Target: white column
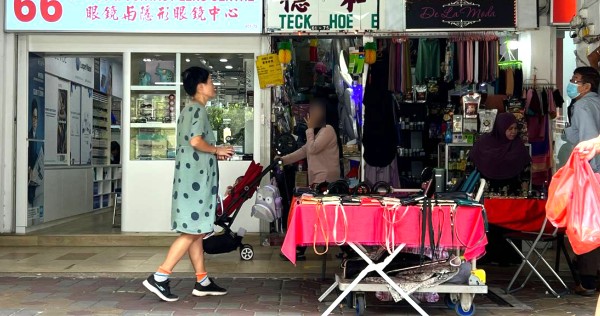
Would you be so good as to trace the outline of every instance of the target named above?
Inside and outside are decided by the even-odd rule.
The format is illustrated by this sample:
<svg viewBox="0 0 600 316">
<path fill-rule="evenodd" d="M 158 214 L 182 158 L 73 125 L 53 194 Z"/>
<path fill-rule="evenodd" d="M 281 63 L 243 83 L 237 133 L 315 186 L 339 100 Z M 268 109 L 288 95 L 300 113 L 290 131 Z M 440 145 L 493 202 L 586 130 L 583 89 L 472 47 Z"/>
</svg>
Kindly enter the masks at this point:
<svg viewBox="0 0 600 316">
<path fill-rule="evenodd" d="M 0 233 L 9 233 L 14 232 L 15 210 L 14 190 L 15 186 L 14 161 L 15 145 L 15 126 L 16 96 L 15 92 L 16 86 L 15 82 L 16 70 L 16 35 L 2 32 L 0 35 L 0 62 L 3 66 L 0 71 L 0 182 Z M 4 8 L 3 4 L 0 8 L 0 24 L 4 25 Z"/>
</svg>

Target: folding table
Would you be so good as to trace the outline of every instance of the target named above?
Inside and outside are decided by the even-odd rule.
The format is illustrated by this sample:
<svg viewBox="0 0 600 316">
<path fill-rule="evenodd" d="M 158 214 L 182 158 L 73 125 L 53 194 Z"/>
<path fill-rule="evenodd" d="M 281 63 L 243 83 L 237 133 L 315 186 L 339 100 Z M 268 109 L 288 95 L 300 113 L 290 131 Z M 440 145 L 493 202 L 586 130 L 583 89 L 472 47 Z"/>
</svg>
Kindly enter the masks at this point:
<svg viewBox="0 0 600 316">
<path fill-rule="evenodd" d="M 281 251 L 292 263 L 296 262 L 296 246 L 332 245 L 346 243 L 355 250 L 368 265 L 350 284 L 343 284 L 343 293 L 330 305 L 323 315 L 328 315 L 337 307 L 348 294 L 359 286 L 368 273 L 375 271 L 416 310 L 422 315 L 427 315 L 425 311 L 390 278 L 382 271 L 405 246 L 419 246 L 421 242 L 421 206 L 400 206 L 399 212 L 402 216 L 397 218 L 393 227 L 394 236 L 392 253 L 382 263 L 375 263 L 361 251 L 358 245 L 386 245 L 386 226 L 383 215 L 386 210 L 383 206 L 344 206 L 345 221 L 341 219 L 340 210 L 334 205 L 321 205 L 299 204 L 291 214 L 287 233 Z M 455 208 L 448 206 L 439 206 L 433 209 L 432 218 L 436 238 L 435 243 L 442 247 L 464 249 L 465 260 L 475 259 L 484 254 L 487 241 L 485 234 L 484 219 L 481 208 L 461 206 Z M 323 295 L 320 300 L 331 293 L 338 286 L 342 287 L 341 282 L 335 282 Z M 482 287 L 471 293 L 487 293 L 487 287 Z M 425 243 L 429 245 L 429 238 L 425 238 Z M 337 276 L 335 280 L 342 281 Z"/>
</svg>

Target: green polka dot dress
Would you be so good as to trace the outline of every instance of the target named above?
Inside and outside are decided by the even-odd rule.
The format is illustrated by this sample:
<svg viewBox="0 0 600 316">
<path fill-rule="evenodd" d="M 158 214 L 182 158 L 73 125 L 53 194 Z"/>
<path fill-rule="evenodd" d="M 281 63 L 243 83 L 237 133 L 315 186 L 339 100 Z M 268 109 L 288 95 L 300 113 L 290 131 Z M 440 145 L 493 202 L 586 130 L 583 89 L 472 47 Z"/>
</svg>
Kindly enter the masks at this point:
<svg viewBox="0 0 600 316">
<path fill-rule="evenodd" d="M 212 145 L 216 143 L 214 135 L 209 122 L 206 109 L 198 104 L 192 104 L 183 109 L 177 122 L 177 142 L 176 161 L 172 200 L 172 214 L 171 219 L 172 229 L 180 233 L 195 234 L 203 234 L 212 232 L 217 204 L 218 180 L 218 168 L 217 159 L 215 155 L 198 151 L 191 147 L 189 142 L 192 137 L 200 135 L 207 142 Z"/>
</svg>

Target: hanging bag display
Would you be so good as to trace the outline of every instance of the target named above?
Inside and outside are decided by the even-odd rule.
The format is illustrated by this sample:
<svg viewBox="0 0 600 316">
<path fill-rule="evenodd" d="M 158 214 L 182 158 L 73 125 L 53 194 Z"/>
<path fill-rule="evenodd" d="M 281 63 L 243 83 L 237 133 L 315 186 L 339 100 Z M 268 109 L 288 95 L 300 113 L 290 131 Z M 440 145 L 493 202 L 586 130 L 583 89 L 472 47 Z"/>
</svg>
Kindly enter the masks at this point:
<svg viewBox="0 0 600 316">
<path fill-rule="evenodd" d="M 573 250 L 576 254 L 583 254 L 591 251 L 600 246 L 600 176 L 594 173 L 589 163 L 575 156 L 576 154 L 572 154 L 571 160 L 573 160 L 574 172 L 574 188 L 571 200 L 567 209 L 567 235 L 572 246 Z"/>
</svg>

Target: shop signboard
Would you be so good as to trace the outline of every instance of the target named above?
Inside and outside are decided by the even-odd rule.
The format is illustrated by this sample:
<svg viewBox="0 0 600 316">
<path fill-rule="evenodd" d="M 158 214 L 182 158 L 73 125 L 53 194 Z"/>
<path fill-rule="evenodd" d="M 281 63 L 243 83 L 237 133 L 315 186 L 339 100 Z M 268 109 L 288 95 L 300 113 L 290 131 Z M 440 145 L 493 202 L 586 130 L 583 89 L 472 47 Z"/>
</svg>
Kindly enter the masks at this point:
<svg viewBox="0 0 600 316">
<path fill-rule="evenodd" d="M 284 84 L 284 79 L 282 67 L 277 54 L 269 54 L 265 55 L 257 56 L 256 63 L 257 73 L 259 80 L 260 88 L 262 89 L 275 86 L 279 86 Z"/>
<path fill-rule="evenodd" d="M 516 29 L 516 0 L 406 0 L 406 29 L 411 30 L 458 30 L 481 29 Z"/>
<path fill-rule="evenodd" d="M 255 0 L 238 1 L 230 0 L 167 0 L 155 1 L 91 0 L 87 1 L 77 0 L 5 0 L 5 32 L 29 32 L 33 31 L 54 32 L 87 32 L 130 33 L 158 33 L 163 34 L 192 33 L 262 33 L 263 0 Z"/>
<path fill-rule="evenodd" d="M 266 27 L 267 33 L 275 33 L 280 32 L 284 33 L 301 31 L 308 32 L 324 32 L 377 30 L 379 27 L 379 0 L 268 0 Z"/>
<path fill-rule="evenodd" d="M 554 25 L 569 25 L 571 21 L 577 12 L 577 0 L 551 0 L 551 23 Z"/>
</svg>

